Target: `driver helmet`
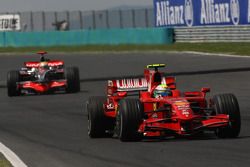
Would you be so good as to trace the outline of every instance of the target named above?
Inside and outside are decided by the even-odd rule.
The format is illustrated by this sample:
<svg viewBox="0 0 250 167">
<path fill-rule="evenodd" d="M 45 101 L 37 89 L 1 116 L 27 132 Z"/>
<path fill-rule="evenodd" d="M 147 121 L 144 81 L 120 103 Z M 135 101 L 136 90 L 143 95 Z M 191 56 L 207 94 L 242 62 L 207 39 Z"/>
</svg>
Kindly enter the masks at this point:
<svg viewBox="0 0 250 167">
<path fill-rule="evenodd" d="M 171 94 L 170 90 L 166 84 L 161 84 L 157 86 L 154 91 L 153 94 L 155 98 L 164 97 L 169 96 Z"/>
<path fill-rule="evenodd" d="M 39 68 L 45 69 L 49 69 L 48 62 L 42 62 L 39 64 Z"/>
</svg>

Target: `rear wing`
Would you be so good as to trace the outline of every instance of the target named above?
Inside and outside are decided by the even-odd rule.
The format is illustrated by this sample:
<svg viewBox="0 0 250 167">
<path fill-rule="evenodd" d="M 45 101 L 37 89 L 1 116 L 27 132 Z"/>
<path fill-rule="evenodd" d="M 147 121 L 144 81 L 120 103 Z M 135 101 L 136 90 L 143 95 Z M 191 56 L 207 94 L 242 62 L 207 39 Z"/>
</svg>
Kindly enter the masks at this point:
<svg viewBox="0 0 250 167">
<path fill-rule="evenodd" d="M 64 66 L 64 62 L 62 61 L 48 61 L 48 66 L 53 67 L 63 67 Z M 40 64 L 40 62 L 25 62 L 24 65 L 25 67 L 30 68 L 38 68 Z"/>
<path fill-rule="evenodd" d="M 139 78 L 137 79 L 130 79 L 114 80 L 109 80 L 108 82 L 108 86 L 113 88 L 114 90 L 118 92 L 124 91 L 128 92 L 126 91 L 138 91 L 147 90 L 148 86 L 147 80 L 144 78 Z"/>
<path fill-rule="evenodd" d="M 146 78 L 135 78 L 133 79 L 112 80 L 109 80 L 108 83 L 108 94 L 110 95 L 117 92 L 128 92 L 143 91 L 147 91 L 149 87 L 149 84 Z M 170 89 L 174 89 L 176 88 L 175 81 L 175 77 L 162 77 L 161 79 L 161 83 L 164 84 L 168 85 Z"/>
</svg>

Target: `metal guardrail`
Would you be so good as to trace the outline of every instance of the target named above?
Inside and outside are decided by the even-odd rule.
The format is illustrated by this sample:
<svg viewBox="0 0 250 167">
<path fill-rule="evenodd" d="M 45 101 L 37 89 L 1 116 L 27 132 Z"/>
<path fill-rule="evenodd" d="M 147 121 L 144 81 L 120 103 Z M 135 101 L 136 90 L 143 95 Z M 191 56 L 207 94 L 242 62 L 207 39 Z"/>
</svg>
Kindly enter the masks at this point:
<svg viewBox="0 0 250 167">
<path fill-rule="evenodd" d="M 199 42 L 250 42 L 250 26 L 225 26 L 221 27 L 203 27 L 183 28 L 176 28 L 174 34 L 175 32 L 175 42 L 194 42 L 192 43 Z"/>
</svg>

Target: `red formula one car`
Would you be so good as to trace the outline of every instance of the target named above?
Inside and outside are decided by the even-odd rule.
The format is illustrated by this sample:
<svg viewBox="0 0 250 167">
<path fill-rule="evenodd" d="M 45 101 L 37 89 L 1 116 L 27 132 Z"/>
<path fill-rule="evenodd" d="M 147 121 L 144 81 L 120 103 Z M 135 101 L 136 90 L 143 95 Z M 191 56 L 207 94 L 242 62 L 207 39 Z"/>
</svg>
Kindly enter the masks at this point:
<svg viewBox="0 0 250 167">
<path fill-rule="evenodd" d="M 69 93 L 72 93 L 80 91 L 79 71 L 77 67 L 70 67 L 64 68 L 64 62 L 59 60 L 51 60 L 45 59 L 44 55 L 47 53 L 43 51 L 37 53 L 41 55 L 40 61 L 36 62 L 25 62 L 24 67 L 17 71 L 12 71 L 8 72 L 7 76 L 7 80 L 8 96 L 17 96 L 25 94 L 40 94 L 53 93 L 57 91 L 65 91 Z"/>
<path fill-rule="evenodd" d="M 224 94 L 216 95 L 210 99 L 206 99 L 206 93 L 210 91 L 210 88 L 202 88 L 201 91 L 185 92 L 181 92 L 176 88 L 175 77 L 164 77 L 162 72 L 157 71 L 159 67 L 164 67 L 164 64 L 148 65 L 144 72 L 145 78 L 116 80 L 109 80 L 107 88 L 107 97 L 90 97 L 86 104 L 88 115 L 88 133 L 91 138 L 102 137 L 108 133 L 117 136 L 122 141 L 128 141 L 141 140 L 145 136 L 165 137 L 172 136 L 192 136 L 201 132 L 208 131 L 214 131 L 217 136 L 221 138 L 233 138 L 239 135 L 241 126 L 241 122 L 239 106 L 236 97 L 232 94 Z M 139 98 L 130 98 L 127 96 L 138 93 Z"/>
</svg>

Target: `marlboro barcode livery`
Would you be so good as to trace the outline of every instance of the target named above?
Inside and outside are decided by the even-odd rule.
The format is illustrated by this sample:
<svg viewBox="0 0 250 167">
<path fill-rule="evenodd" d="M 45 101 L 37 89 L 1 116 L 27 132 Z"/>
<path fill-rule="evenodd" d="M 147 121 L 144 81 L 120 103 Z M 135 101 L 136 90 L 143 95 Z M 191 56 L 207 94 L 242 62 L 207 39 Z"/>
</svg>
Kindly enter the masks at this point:
<svg viewBox="0 0 250 167">
<path fill-rule="evenodd" d="M 24 67 L 17 71 L 12 71 L 8 72 L 7 77 L 8 96 L 17 96 L 27 94 L 42 94 L 59 92 L 63 91 L 69 93 L 74 93 L 80 91 L 79 71 L 77 67 L 70 67 L 64 68 L 64 62 L 60 60 L 51 60 L 45 59 L 44 54 L 45 56 L 46 52 L 42 51 L 37 53 L 42 56 L 41 57 L 39 62 L 25 62 Z"/>
<path fill-rule="evenodd" d="M 182 92 L 176 88 L 175 77 L 167 76 L 157 70 L 166 65 L 162 64 L 148 65 L 144 72 L 144 78 L 113 80 L 108 80 L 107 93 L 107 97 L 90 97 L 87 102 L 88 120 L 88 133 L 91 138 L 102 137 L 109 135 L 117 136 L 122 141 L 127 141 L 142 140 L 144 136 L 156 136 L 160 137 L 177 136 L 193 136 L 201 132 L 208 131 L 213 131 L 219 138 L 233 138 L 239 135 L 241 126 L 241 122 L 239 106 L 236 97 L 232 94 L 224 94 L 216 95 L 212 98 L 206 98 L 206 93 L 210 91 L 210 88 L 203 88 L 199 91 L 186 92 Z M 137 95 L 137 98 L 127 98 L 131 95 L 133 96 Z"/>
</svg>

